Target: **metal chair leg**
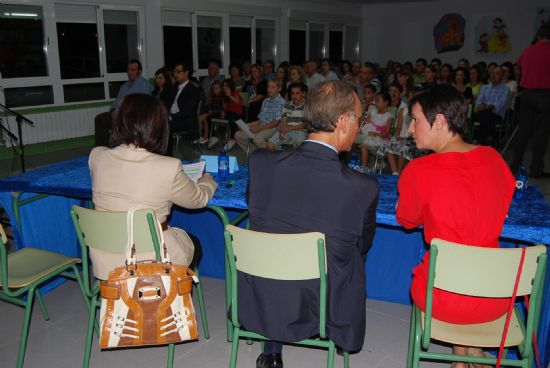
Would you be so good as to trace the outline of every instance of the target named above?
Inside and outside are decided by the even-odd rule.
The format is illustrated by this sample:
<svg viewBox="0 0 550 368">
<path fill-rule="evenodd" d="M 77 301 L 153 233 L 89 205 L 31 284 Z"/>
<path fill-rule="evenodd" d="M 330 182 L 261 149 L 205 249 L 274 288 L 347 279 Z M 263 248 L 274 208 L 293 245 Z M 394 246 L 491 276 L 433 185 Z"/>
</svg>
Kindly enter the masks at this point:
<svg viewBox="0 0 550 368">
<path fill-rule="evenodd" d="M 22 328 L 19 347 L 17 364 L 17 368 L 22 368 L 23 366 L 24 359 L 28 338 L 31 316 L 34 298 L 35 291 L 32 287 L 27 294 L 27 298 L 25 306 L 25 310 L 23 326 Z"/>
<path fill-rule="evenodd" d="M 174 354 L 175 345 L 173 344 L 169 344 L 168 348 L 167 367 L 168 368 L 173 368 Z"/>
<path fill-rule="evenodd" d="M 87 330 L 83 361 L 83 368 L 88 368 L 89 366 L 91 351 L 91 347 L 93 338 L 94 326 L 96 322 L 96 309 L 98 305 L 97 295 L 93 296 L 90 304 L 90 308 L 89 312 Z"/>
<path fill-rule="evenodd" d="M 199 279 L 199 283 L 195 285 L 197 289 L 197 294 L 199 302 L 199 306 L 201 315 L 202 325 L 205 339 L 209 339 L 209 334 L 208 323 L 206 313 L 206 309 L 205 307 L 203 294 L 198 267 L 195 267 L 194 271 L 196 275 Z"/>
<path fill-rule="evenodd" d="M 39 289 L 37 289 L 39 288 L 35 289 L 35 296 L 41 311 L 41 313 L 45 321 L 47 321 L 49 320 L 49 316 L 44 302 Z"/>
</svg>

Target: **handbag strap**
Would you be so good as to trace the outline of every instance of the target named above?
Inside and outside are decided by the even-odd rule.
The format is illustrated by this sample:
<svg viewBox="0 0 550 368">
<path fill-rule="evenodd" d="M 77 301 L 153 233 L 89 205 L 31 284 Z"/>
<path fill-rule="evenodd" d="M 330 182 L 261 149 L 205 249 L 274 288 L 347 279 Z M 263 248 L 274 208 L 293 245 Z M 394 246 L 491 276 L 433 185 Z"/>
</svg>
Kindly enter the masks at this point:
<svg viewBox="0 0 550 368">
<path fill-rule="evenodd" d="M 137 208 L 130 208 L 127 213 L 127 243 L 125 248 L 126 260 L 126 265 L 136 265 L 137 262 L 134 238 L 134 214 Z M 157 226 L 159 230 L 159 237 L 160 243 L 162 247 L 161 258 L 162 263 L 171 263 L 171 260 L 167 250 L 161 224 L 155 216 Z"/>
<path fill-rule="evenodd" d="M 522 247 L 521 257 L 519 263 L 515 282 L 513 292 L 508 311 L 500 344 L 495 368 L 500 368 L 501 361 L 504 349 L 506 338 L 508 331 L 511 318 L 514 308 L 516 296 L 517 296 L 517 292 L 524 262 L 526 249 Z"/>
</svg>

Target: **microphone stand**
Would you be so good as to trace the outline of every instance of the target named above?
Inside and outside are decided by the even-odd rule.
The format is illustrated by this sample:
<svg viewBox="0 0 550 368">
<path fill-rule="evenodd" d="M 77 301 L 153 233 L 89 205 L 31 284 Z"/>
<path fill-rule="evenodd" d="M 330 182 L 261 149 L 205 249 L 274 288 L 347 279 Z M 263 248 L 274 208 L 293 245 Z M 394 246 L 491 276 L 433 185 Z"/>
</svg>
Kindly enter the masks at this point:
<svg viewBox="0 0 550 368">
<path fill-rule="evenodd" d="M 15 116 L 15 119 L 17 123 L 18 135 L 19 139 L 13 136 L 13 134 L 6 129 L 6 128 L 2 126 L 2 130 L 7 132 L 8 136 L 16 141 L 19 141 L 21 167 L 23 174 L 25 171 L 25 167 L 24 148 L 22 136 L 22 122 L 26 123 L 33 127 L 34 127 L 34 123 L 32 121 L 21 114 L 15 111 L 0 103 L 0 108 L 9 113 Z"/>
</svg>

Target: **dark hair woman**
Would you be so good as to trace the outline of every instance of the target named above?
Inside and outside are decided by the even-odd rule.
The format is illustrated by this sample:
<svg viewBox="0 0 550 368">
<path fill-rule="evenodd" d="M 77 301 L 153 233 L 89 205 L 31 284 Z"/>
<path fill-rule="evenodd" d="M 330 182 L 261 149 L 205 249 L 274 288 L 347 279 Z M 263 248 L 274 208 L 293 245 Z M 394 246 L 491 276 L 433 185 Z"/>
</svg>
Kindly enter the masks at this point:
<svg viewBox="0 0 550 368">
<path fill-rule="evenodd" d="M 172 95 L 173 87 L 172 80 L 169 73 L 168 69 L 165 67 L 158 69 L 155 73 L 155 79 L 154 84 L 155 86 L 152 95 L 156 97 L 163 102 L 166 108 L 169 109 Z"/>
<path fill-rule="evenodd" d="M 90 153 L 89 164 L 92 181 L 93 200 L 96 210 L 105 211 L 126 211 L 132 208 L 152 208 L 161 223 L 166 246 L 173 262 L 192 266 L 197 264 L 201 254 L 199 241 L 180 229 L 168 226 L 166 222 L 173 204 L 186 208 L 203 208 L 212 197 L 217 186 L 209 174 L 205 174 L 194 183 L 183 171 L 181 160 L 163 155 L 166 151 L 169 132 L 167 111 L 162 102 L 152 96 L 144 94 L 130 94 L 124 98 L 115 116 L 113 131 L 114 148 L 96 147 Z M 124 264 L 124 256 L 90 249 L 90 255 L 93 264 L 94 274 L 98 279 L 106 279 L 112 269 Z M 154 259 L 154 252 L 137 254 L 138 259 Z"/>
</svg>

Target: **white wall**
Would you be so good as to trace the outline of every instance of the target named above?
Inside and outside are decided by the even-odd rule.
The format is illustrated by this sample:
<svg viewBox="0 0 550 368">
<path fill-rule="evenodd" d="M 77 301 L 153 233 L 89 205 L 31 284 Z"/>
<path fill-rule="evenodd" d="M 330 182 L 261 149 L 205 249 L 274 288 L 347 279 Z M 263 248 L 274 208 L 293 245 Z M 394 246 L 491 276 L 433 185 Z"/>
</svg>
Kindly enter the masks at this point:
<svg viewBox="0 0 550 368">
<path fill-rule="evenodd" d="M 515 61 L 521 52 L 533 39 L 536 7 L 549 7 L 550 3 L 546 0 L 463 0 L 459 1 L 451 0 L 440 0 L 442 1 L 367 5 L 363 9 L 362 59 L 377 62 L 384 65 L 390 59 L 400 61 L 414 61 L 419 57 L 423 57 L 429 60 L 436 57 L 455 66 L 459 58 L 466 57 L 473 63 L 482 60 L 500 62 L 508 60 Z M 509 53 L 496 57 L 480 57 L 474 53 L 477 42 L 475 35 L 475 28 L 477 24 L 484 16 L 502 16 L 506 23 L 512 47 Z M 460 50 L 438 54 L 435 50 L 433 40 L 433 28 L 444 14 L 449 13 L 460 13 L 466 21 L 464 46 Z"/>
</svg>

